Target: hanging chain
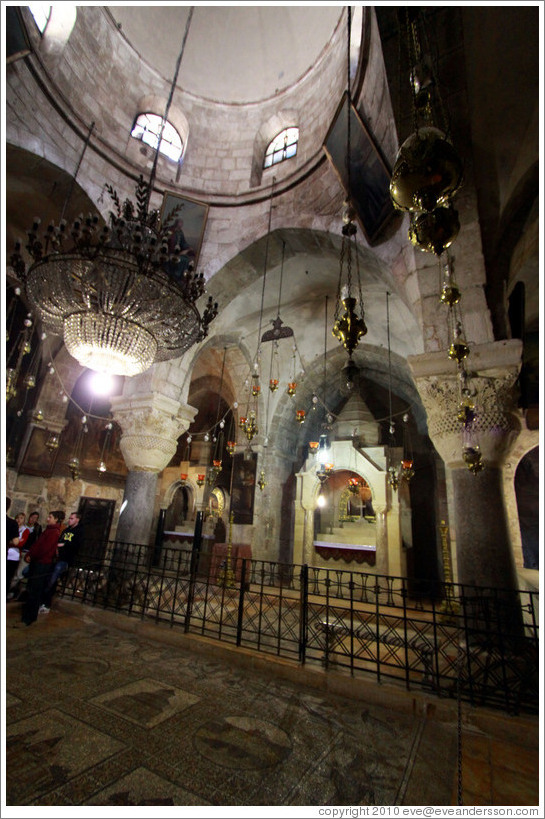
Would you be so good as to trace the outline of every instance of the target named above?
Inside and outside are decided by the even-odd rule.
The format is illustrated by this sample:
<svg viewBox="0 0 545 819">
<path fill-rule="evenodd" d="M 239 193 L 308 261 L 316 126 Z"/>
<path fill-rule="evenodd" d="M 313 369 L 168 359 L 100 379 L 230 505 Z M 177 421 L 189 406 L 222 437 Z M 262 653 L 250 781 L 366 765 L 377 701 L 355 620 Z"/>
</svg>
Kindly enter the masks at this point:
<svg viewBox="0 0 545 819">
<path fill-rule="evenodd" d="M 159 132 L 157 146 L 151 171 L 148 186 L 145 204 L 144 213 L 148 212 L 150 201 L 155 179 L 160 147 L 164 130 L 168 117 L 176 85 L 182 59 L 185 49 L 186 42 L 194 10 L 194 6 L 190 6 L 181 47 L 176 63 L 175 70 Z"/>
<path fill-rule="evenodd" d="M 280 279 L 278 300 L 277 315 L 277 319 L 280 315 L 281 297 L 282 290 L 283 276 L 284 269 L 285 249 L 286 244 L 284 239 L 282 242 L 282 255 L 281 262 Z"/>
<path fill-rule="evenodd" d="M 260 311 L 258 331 L 257 348 L 254 363 L 254 372 L 258 372 L 261 354 L 261 345 L 262 325 L 264 305 L 264 300 L 269 250 L 269 242 L 271 230 L 273 203 L 274 188 L 277 177 L 273 177 L 271 189 L 269 210 L 268 227 L 266 239 L 264 264 L 263 281 L 261 297 Z"/>
<path fill-rule="evenodd" d="M 347 6 L 347 12 L 348 16 L 347 21 L 347 146 L 346 159 L 347 185 L 347 197 L 350 202 L 351 188 L 350 150 L 351 148 L 351 96 L 350 73 L 350 56 L 351 34 L 351 7 Z"/>
<path fill-rule="evenodd" d="M 342 272 L 344 263 L 345 245 L 345 240 L 343 235 L 341 246 L 340 257 L 340 271 L 338 281 L 336 296 L 336 301 L 334 317 L 335 321 L 339 318 L 341 303 L 342 276 Z"/>
<path fill-rule="evenodd" d="M 61 223 L 63 219 L 64 219 L 67 207 L 72 195 L 76 179 L 78 173 L 87 148 L 89 144 L 91 136 L 95 126 L 94 120 L 90 125 L 88 133 L 85 139 L 82 151 L 73 176 L 72 177 L 70 187 L 66 198 L 64 202 L 60 218 Z"/>
</svg>

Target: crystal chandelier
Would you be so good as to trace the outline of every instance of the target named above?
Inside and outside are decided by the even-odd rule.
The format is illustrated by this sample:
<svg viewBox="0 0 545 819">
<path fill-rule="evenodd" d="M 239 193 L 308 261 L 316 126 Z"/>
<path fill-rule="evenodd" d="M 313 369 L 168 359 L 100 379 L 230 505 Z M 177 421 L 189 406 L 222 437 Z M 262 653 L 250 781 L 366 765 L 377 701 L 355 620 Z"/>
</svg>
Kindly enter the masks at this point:
<svg viewBox="0 0 545 819">
<path fill-rule="evenodd" d="M 168 275 L 180 260 L 180 248 L 169 251 L 168 240 L 177 209 L 171 213 L 167 224 L 161 224 L 158 211 L 150 208 L 161 138 L 170 107 L 192 15 L 191 8 L 162 124 L 149 182 L 140 177 L 136 189 L 136 205 L 128 198 L 122 203 L 112 185 L 104 185 L 113 203 L 108 225 L 101 226 L 98 215 L 79 216 L 69 226 L 62 217 L 58 225 L 51 223 L 42 231 L 37 217 L 24 245 L 33 261 L 27 265 L 19 242 L 10 261 L 25 288 L 28 301 L 48 332 L 62 335 L 68 352 L 84 367 L 116 375 L 133 376 L 146 371 L 153 363 L 180 357 L 193 345 L 206 337 L 209 325 L 217 313 L 217 306 L 210 296 L 201 314 L 196 304 L 205 291 L 203 275 L 189 268 L 178 281 Z M 83 152 L 89 142 L 94 123 L 89 130 Z"/>
</svg>

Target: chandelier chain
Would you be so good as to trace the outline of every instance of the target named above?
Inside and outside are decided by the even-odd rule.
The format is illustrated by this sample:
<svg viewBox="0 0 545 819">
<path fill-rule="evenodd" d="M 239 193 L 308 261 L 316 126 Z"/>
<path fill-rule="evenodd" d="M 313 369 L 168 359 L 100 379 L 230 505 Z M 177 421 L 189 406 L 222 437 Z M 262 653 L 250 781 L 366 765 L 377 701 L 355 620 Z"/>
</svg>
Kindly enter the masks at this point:
<svg viewBox="0 0 545 819">
<path fill-rule="evenodd" d="M 176 85 L 183 56 L 194 10 L 191 5 L 186 23 L 184 34 L 180 51 L 177 58 L 175 69 L 167 101 L 158 136 L 157 150 L 155 152 L 154 159 L 150 175 L 144 209 L 147 214 L 155 179 L 159 154 L 159 149 L 169 113 Z"/>
</svg>

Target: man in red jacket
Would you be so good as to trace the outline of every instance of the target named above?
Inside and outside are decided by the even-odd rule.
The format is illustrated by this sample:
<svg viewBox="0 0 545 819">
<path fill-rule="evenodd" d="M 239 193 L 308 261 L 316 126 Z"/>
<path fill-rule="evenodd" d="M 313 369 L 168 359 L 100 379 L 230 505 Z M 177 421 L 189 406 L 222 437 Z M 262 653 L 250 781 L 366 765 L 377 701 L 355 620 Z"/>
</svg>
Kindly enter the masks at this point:
<svg viewBox="0 0 545 819">
<path fill-rule="evenodd" d="M 14 627 L 28 626 L 37 620 L 42 597 L 44 589 L 52 574 L 60 535 L 60 523 L 64 518 L 64 511 L 52 511 L 47 517 L 45 530 L 32 545 L 25 557 L 25 561 L 30 564 L 27 587 L 27 599 L 23 605 L 22 620 L 14 623 Z"/>
</svg>

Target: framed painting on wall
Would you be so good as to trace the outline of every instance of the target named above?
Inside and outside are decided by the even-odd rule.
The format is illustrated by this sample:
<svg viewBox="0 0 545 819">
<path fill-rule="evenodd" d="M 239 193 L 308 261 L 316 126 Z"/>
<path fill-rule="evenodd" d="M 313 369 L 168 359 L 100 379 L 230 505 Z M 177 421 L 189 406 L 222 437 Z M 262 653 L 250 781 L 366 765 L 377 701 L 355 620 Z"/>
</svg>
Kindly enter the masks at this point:
<svg viewBox="0 0 545 819">
<path fill-rule="evenodd" d="M 231 497 L 231 511 L 234 515 L 233 522 L 237 524 L 253 524 L 253 518 L 254 500 L 256 481 L 257 453 L 251 453 L 251 457 L 247 458 L 244 453 L 239 453 L 233 456 L 233 475 Z"/>
<path fill-rule="evenodd" d="M 165 191 L 160 215 L 162 227 L 170 228 L 168 241 L 169 251 L 173 252 L 175 247 L 179 246 L 182 272 L 191 264 L 196 268 L 200 253 L 209 207 L 208 205 L 179 195 L 173 192 Z"/>
<path fill-rule="evenodd" d="M 323 148 L 337 175 L 346 193 L 349 194 L 359 222 L 370 245 L 376 243 L 380 233 L 396 212 L 390 199 L 389 188 L 391 173 L 368 130 L 353 104 L 350 105 L 350 191 L 348 191 L 348 170 L 346 165 L 348 120 L 347 110 L 348 102 L 348 95 L 345 91 L 324 142 Z"/>
<path fill-rule="evenodd" d="M 28 441 L 21 463 L 19 471 L 24 474 L 46 477 L 51 477 L 58 453 L 58 449 L 51 450 L 46 447 L 46 443 L 51 433 L 50 430 L 35 426 L 33 426 Z"/>
</svg>

